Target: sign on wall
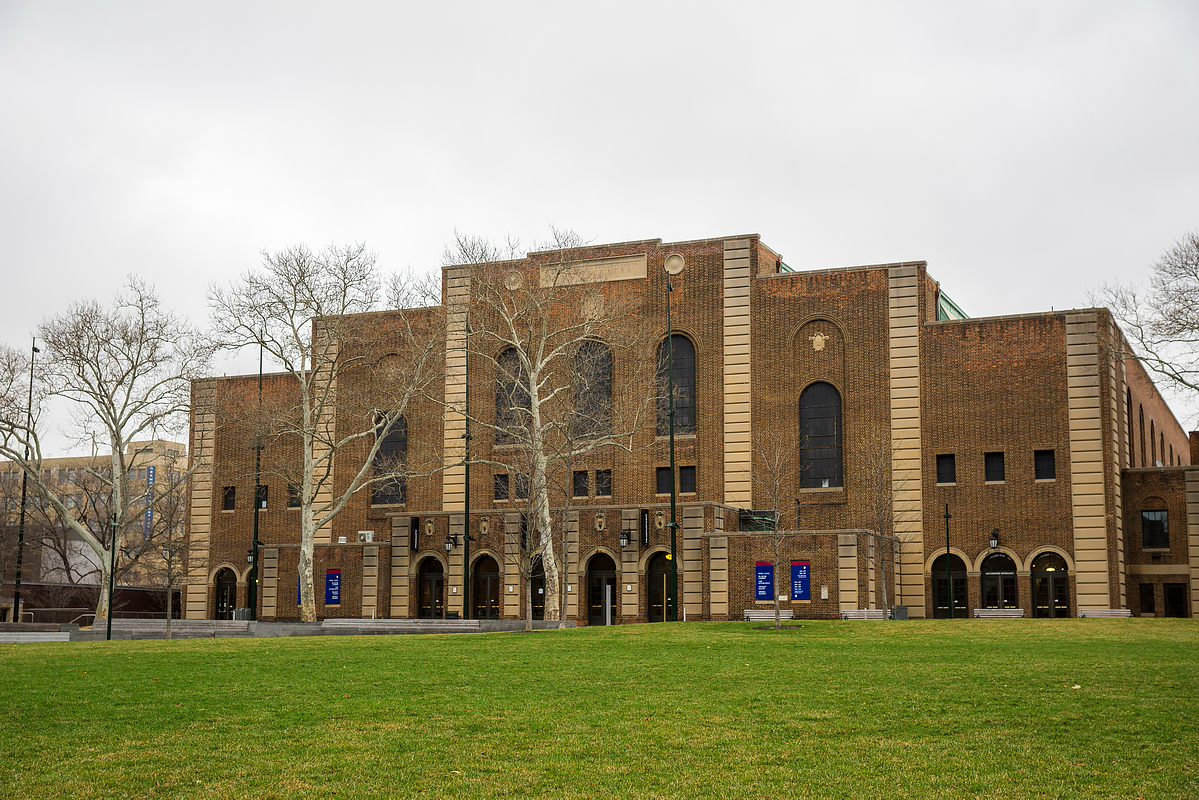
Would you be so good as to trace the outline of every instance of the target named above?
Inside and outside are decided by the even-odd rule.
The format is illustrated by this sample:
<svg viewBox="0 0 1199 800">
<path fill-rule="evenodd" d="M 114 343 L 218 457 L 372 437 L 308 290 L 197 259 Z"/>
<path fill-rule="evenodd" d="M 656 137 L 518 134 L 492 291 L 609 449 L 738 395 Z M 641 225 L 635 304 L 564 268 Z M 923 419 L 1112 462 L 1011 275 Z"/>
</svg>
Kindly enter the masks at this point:
<svg viewBox="0 0 1199 800">
<path fill-rule="evenodd" d="M 341 574 L 341 570 L 327 570 L 326 577 L 326 605 L 340 605 Z"/>
<path fill-rule="evenodd" d="M 756 600 L 773 600 L 774 596 L 774 567 L 772 563 L 768 562 L 756 562 Z"/>
<path fill-rule="evenodd" d="M 811 577 L 810 572 L 811 568 L 810 561 L 791 561 L 791 600 L 799 600 L 810 601 Z"/>
</svg>

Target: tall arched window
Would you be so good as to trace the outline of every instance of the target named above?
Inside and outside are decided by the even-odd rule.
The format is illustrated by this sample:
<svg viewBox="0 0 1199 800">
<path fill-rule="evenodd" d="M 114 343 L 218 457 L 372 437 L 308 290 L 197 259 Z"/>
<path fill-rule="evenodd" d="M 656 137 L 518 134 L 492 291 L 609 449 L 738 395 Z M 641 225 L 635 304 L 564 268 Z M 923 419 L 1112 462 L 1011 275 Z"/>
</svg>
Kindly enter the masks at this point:
<svg viewBox="0 0 1199 800">
<path fill-rule="evenodd" d="M 1150 420 L 1150 460 L 1146 466 L 1156 466 L 1158 462 L 1158 441 L 1155 426 L 1155 421 Z"/>
<path fill-rule="evenodd" d="M 837 389 L 828 383 L 816 382 L 807 387 L 800 396 L 800 449 L 801 477 L 800 484 L 802 488 L 824 488 L 843 486 L 841 397 Z"/>
<path fill-rule="evenodd" d="M 527 428 L 531 402 L 527 375 L 514 348 L 509 348 L 502 353 L 497 360 L 496 393 L 496 410 L 495 417 L 497 429 L 495 440 L 496 444 L 511 444 L 517 441 L 517 432 Z"/>
<path fill-rule="evenodd" d="M 696 361 L 694 344 L 683 334 L 674 334 L 659 347 L 658 362 L 659 399 L 657 421 L 657 435 L 664 436 L 670 433 L 669 410 L 668 373 L 671 360 L 671 348 L 673 344 L 673 377 L 675 420 L 675 432 L 681 434 L 694 434 L 696 430 Z"/>
<path fill-rule="evenodd" d="M 1144 417 L 1143 406 L 1138 405 L 1140 450 L 1140 462 L 1142 467 L 1149 466 L 1146 457 L 1145 434 Z"/>
<path fill-rule="evenodd" d="M 587 341 L 576 351 L 574 367 L 574 413 L 572 423 L 573 434 L 577 437 L 599 436 L 612 433 L 612 392 L 613 358 L 611 349 L 599 341 Z"/>
<path fill-rule="evenodd" d="M 1133 430 L 1133 408 L 1132 403 L 1131 390 L 1127 388 L 1126 395 L 1128 440 L 1129 468 L 1136 468 L 1134 433 Z"/>
<path fill-rule="evenodd" d="M 408 438 L 408 429 L 406 418 L 401 415 L 389 429 L 382 421 L 378 426 L 376 435 L 381 437 L 373 463 L 373 470 L 376 481 L 372 486 L 372 504 L 377 505 L 402 504 L 406 502 L 406 477 L 405 472 Z"/>
</svg>

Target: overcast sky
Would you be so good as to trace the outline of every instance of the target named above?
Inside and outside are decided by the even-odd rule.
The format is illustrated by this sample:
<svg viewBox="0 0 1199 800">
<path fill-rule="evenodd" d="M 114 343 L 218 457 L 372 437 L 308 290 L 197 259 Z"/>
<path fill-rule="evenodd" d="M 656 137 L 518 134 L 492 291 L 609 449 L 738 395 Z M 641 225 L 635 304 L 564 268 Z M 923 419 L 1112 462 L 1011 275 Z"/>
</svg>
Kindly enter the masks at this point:
<svg viewBox="0 0 1199 800">
<path fill-rule="evenodd" d="M 798 270 L 920 259 L 971 317 L 1088 306 L 1087 291 L 1106 279 L 1141 280 L 1162 250 L 1199 223 L 1199 2 L 864 2 L 688 3 L 114 2 L 0 2 L 0 236 L 4 282 L 0 340 L 25 348 L 38 322 L 76 298 L 110 298 L 129 272 L 148 277 L 170 305 L 203 323 L 207 288 L 259 263 L 261 249 L 365 240 L 385 269 L 435 268 L 454 230 L 533 242 L 553 223 L 599 243 L 661 237 L 665 242 L 756 232 Z"/>
</svg>

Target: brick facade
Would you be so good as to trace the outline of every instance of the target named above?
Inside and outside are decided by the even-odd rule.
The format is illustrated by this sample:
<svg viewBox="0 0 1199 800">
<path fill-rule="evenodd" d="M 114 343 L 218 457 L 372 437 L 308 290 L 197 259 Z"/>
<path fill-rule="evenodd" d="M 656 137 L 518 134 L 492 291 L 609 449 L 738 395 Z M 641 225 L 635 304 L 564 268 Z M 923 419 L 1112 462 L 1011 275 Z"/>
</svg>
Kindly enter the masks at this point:
<svg viewBox="0 0 1199 800">
<path fill-rule="evenodd" d="M 986 607 L 995 589 L 1031 616 L 1093 608 L 1141 608 L 1141 583 L 1154 583 L 1157 613 L 1163 613 L 1165 584 L 1184 584 L 1185 614 L 1199 613 L 1199 584 L 1190 573 L 1199 563 L 1199 470 L 1190 468 L 1194 447 L 1137 361 L 1124 360 L 1124 339 L 1104 309 L 974 319 L 944 319 L 941 288 L 920 262 L 794 273 L 755 235 L 667 244 L 654 240 L 584 248 L 569 255 L 598 302 L 632 312 L 627 325 L 660 344 L 667 333 L 667 255 L 679 253 L 687 263 L 670 296 L 672 329 L 695 344 L 696 430 L 676 437 L 676 464 L 695 470 L 695 490 L 678 496 L 679 611 L 690 619 L 740 619 L 744 610 L 774 606 L 755 595 L 755 564 L 774 559 L 767 536 L 741 534 L 739 509 L 778 509 L 782 528 L 797 531 L 782 542 L 776 586 L 786 599 L 791 561 L 811 562 L 811 599 L 781 602 L 798 617 L 835 617 L 844 609 L 880 606 L 885 598 L 917 617 L 946 613 L 944 575 L 933 567 L 945 552 L 945 512 L 950 512 L 949 548 L 963 568 L 965 608 Z M 539 253 L 485 270 L 445 267 L 444 379 L 409 409 L 409 457 L 414 469 L 403 505 L 372 506 L 370 489 L 358 493 L 317 544 L 314 567 L 319 616 L 406 617 L 477 611 L 463 608 L 463 511 L 466 471 L 461 465 L 465 374 L 470 379 L 471 453 L 480 462 L 504 460 L 486 424 L 495 421 L 495 352 L 461 358 L 472 280 L 535 282 L 559 254 Z M 657 434 L 652 415 L 624 450 L 611 448 L 580 457 L 569 469 L 586 474 L 587 491 L 553 512 L 566 541 L 561 570 L 566 618 L 588 623 L 588 577 L 611 572 L 613 622 L 646 621 L 660 617 L 661 554 L 669 549 L 669 529 L 657 526 L 658 512 L 668 517 L 669 498 L 657 492 L 657 471 L 669 465 L 668 439 Z M 192 452 L 212 467 L 193 487 L 188 616 L 213 617 L 219 572 L 237 584 L 237 605 L 246 603 L 247 549 L 251 540 L 257 375 L 197 382 Z M 288 483 L 300 456 L 285 439 L 266 436 L 262 454 L 269 501 L 258 517 L 262 551 L 258 615 L 262 619 L 294 620 L 299 512 L 287 507 Z M 526 582 L 512 564 L 510 531 L 519 526 L 521 503 L 494 497 L 495 464 L 476 463 L 469 472 L 472 585 L 498 587 L 494 613 L 509 619 L 527 615 Z M 796 471 L 773 489 L 763 479 L 762 452 L 769 446 L 801 448 L 800 396 L 815 383 L 833 386 L 839 396 L 840 477 L 827 485 L 802 486 Z M 1140 512 L 1148 501 L 1168 506 L 1172 549 L 1169 555 L 1141 553 Z M 618 355 L 613 366 L 614 403 L 628 402 L 651 378 Z M 281 408 L 295 401 L 296 387 L 287 375 L 267 375 L 263 405 Z M 379 340 L 419 309 L 363 315 L 363 329 L 377 331 Z M 891 559 L 878 557 L 879 499 L 893 524 L 899 552 Z M 340 454 L 335 469 L 338 488 L 362 465 L 365 447 Z M 496 318 L 476 302 L 469 309 L 473 349 Z M 369 396 L 380 367 L 345 376 L 354 396 Z M 326 607 L 324 583 L 330 570 L 340 570 L 340 603 Z M 1013 579 L 992 574 L 993 553 L 1011 559 Z M 598 471 L 611 474 L 611 495 L 596 495 Z M 955 465 L 954 480 L 937 479 L 949 456 Z M 642 511 L 650 516 L 648 545 L 639 536 Z M 233 510 L 223 510 L 226 486 L 233 488 Z M 447 553 L 444 540 L 452 533 L 460 543 Z M 619 544 L 622 529 L 634 534 L 628 547 Z M 1041 600 L 1055 590 L 1064 605 Z"/>
</svg>

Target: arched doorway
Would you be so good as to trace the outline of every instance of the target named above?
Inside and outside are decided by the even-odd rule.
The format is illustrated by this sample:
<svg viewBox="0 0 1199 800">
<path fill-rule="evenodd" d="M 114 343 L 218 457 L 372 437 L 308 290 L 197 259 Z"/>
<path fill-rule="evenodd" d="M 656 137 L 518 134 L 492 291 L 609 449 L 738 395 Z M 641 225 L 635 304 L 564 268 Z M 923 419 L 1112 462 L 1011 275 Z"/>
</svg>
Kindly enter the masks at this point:
<svg viewBox="0 0 1199 800">
<path fill-rule="evenodd" d="M 532 605 L 532 620 L 544 620 L 546 579 L 543 562 L 539 556 L 534 561 L 530 577 Z"/>
<path fill-rule="evenodd" d="M 1045 618 L 1066 617 L 1070 616 L 1068 567 L 1063 557 L 1056 553 L 1046 552 L 1037 556 L 1032 563 L 1031 574 L 1034 599 L 1034 616 Z"/>
<path fill-rule="evenodd" d="M 665 552 L 659 552 L 650 558 L 647 569 L 648 622 L 661 622 L 667 620 L 671 599 L 669 591 L 670 563 Z"/>
<path fill-rule="evenodd" d="M 475 562 L 472 578 L 472 618 L 477 619 L 498 619 L 500 615 L 500 574 L 497 562 L 491 556 L 484 556 Z"/>
<path fill-rule="evenodd" d="M 429 557 L 421 563 L 418 576 L 418 590 L 417 594 L 418 602 L 417 614 L 418 618 L 444 618 L 444 574 L 441 563 L 435 558 Z"/>
<path fill-rule="evenodd" d="M 588 625 L 605 625 L 609 619 L 615 619 L 617 602 L 616 567 L 610 556 L 600 553 L 593 556 L 588 565 L 587 580 Z"/>
<path fill-rule="evenodd" d="M 234 610 L 236 606 L 236 576 L 232 569 L 223 568 L 216 574 L 215 585 L 215 620 L 232 620 L 234 616 Z"/>
<path fill-rule="evenodd" d="M 982 561 L 981 570 L 982 607 L 990 609 L 1009 608 L 1019 608 L 1019 603 L 1016 576 L 1016 564 L 1006 553 L 997 552 L 989 555 Z"/>
<path fill-rule="evenodd" d="M 967 582 L 966 569 L 962 560 L 956 555 L 949 555 L 949 573 L 947 577 L 946 555 L 942 554 L 934 560 L 932 567 L 933 601 L 933 618 L 948 618 L 950 614 L 949 599 L 952 595 L 953 605 L 953 617 L 958 618 L 967 618 Z"/>
</svg>

